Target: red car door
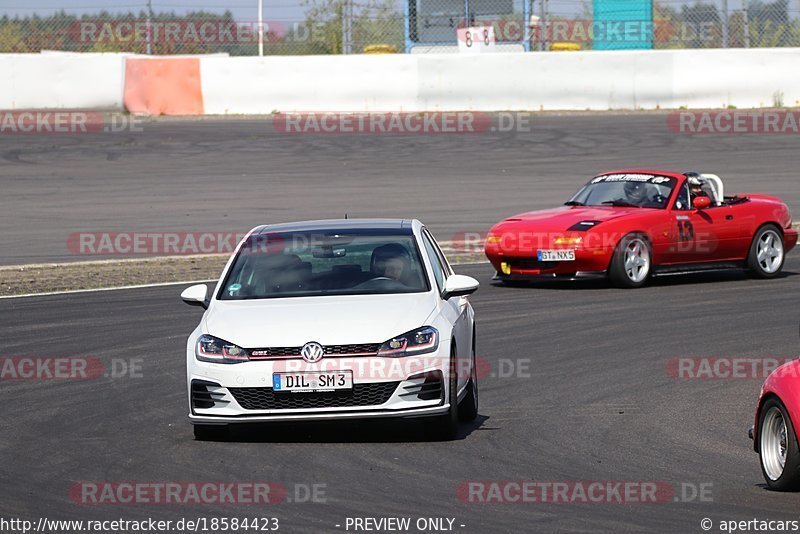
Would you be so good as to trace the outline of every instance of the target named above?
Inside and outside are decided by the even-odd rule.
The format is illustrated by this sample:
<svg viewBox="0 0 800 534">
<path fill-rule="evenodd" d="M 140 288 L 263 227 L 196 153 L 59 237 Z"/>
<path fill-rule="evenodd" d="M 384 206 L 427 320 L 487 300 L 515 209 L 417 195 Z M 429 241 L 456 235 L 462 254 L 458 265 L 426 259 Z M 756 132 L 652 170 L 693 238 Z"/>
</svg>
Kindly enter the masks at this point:
<svg viewBox="0 0 800 534">
<path fill-rule="evenodd" d="M 665 227 L 659 229 L 659 234 L 663 234 L 666 240 L 660 259 L 657 263 L 664 264 L 670 264 L 691 263 L 697 261 L 696 225 L 698 221 L 693 220 L 692 215 L 693 210 L 690 206 L 688 185 L 684 181 L 677 189 L 675 200 L 668 211 L 668 215 Z M 703 221 L 700 221 L 704 240 L 708 239 L 708 229 Z M 703 243 L 701 248 L 708 247 L 707 243 Z"/>
<path fill-rule="evenodd" d="M 703 209 L 693 209 L 674 212 L 675 257 L 674 262 L 683 263 L 695 263 L 741 259 L 741 238 L 740 223 L 732 206 L 714 206 Z"/>
<path fill-rule="evenodd" d="M 685 182 L 680 185 L 670 212 L 669 243 L 661 260 L 666 264 L 695 263 L 738 259 L 741 246 L 741 232 L 740 228 L 742 216 L 734 206 L 712 206 L 702 209 L 695 209 L 691 204 L 688 184 Z"/>
</svg>

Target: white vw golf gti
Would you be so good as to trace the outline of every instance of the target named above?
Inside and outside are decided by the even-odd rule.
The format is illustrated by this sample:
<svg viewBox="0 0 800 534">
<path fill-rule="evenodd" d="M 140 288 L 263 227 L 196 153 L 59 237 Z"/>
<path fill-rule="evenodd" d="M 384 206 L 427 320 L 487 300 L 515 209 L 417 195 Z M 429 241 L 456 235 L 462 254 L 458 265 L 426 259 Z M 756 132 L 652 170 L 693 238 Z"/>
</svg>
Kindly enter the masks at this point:
<svg viewBox="0 0 800 534">
<path fill-rule="evenodd" d="M 222 439 L 231 423 L 385 417 L 427 417 L 433 431 L 443 439 L 455 437 L 459 421 L 473 420 L 478 413 L 474 313 L 467 298 L 479 285 L 475 279 L 454 273 L 435 240 L 419 221 L 378 219 L 318 221 L 262 226 L 253 229 L 237 247 L 211 294 L 206 285 L 191 286 L 181 294 L 183 301 L 207 309 L 187 343 L 187 381 L 191 419 L 197 439 Z"/>
</svg>

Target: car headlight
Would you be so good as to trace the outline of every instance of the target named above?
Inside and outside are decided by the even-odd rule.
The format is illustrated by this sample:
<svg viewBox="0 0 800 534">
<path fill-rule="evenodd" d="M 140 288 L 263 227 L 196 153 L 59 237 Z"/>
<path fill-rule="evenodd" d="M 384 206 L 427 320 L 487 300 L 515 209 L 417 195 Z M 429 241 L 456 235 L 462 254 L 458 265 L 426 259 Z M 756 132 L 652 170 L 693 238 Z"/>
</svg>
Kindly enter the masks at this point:
<svg viewBox="0 0 800 534">
<path fill-rule="evenodd" d="M 223 340 L 210 335 L 204 334 L 198 338 L 196 345 L 196 358 L 200 361 L 229 364 L 249 361 L 248 351 L 242 348 Z"/>
<path fill-rule="evenodd" d="M 391 339 L 384 343 L 380 348 L 378 352 L 378 356 L 389 357 L 400 357 L 409 356 L 433 352 L 437 350 L 438 346 L 439 336 L 438 331 L 432 327 L 422 327 Z"/>
</svg>

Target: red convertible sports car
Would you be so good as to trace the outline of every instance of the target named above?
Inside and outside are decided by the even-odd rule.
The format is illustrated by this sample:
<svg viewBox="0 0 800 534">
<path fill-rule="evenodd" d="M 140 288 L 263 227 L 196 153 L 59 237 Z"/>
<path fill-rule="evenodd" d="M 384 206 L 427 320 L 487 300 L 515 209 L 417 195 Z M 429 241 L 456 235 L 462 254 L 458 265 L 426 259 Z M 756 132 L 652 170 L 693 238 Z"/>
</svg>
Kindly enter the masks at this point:
<svg viewBox="0 0 800 534">
<path fill-rule="evenodd" d="M 755 417 L 755 425 L 750 431 L 750 436 L 753 440 L 755 451 L 759 453 L 763 475 L 769 488 L 784 491 L 800 489 L 800 453 L 794 422 L 800 421 L 800 360 L 794 360 L 779 367 L 768 376 L 761 389 Z"/>
<path fill-rule="evenodd" d="M 497 279 L 508 284 L 529 280 L 578 279 L 607 276 L 615 286 L 630 288 L 643 286 L 651 275 L 684 271 L 726 268 L 746 268 L 757 278 L 772 278 L 781 271 L 786 253 L 796 245 L 799 233 L 793 229 L 790 211 L 780 199 L 762 194 L 725 196 L 722 180 L 717 175 L 643 170 L 621 170 L 598 175 L 587 183 L 562 207 L 519 214 L 499 222 L 490 230 L 485 243 L 485 253 L 497 272 Z"/>
</svg>

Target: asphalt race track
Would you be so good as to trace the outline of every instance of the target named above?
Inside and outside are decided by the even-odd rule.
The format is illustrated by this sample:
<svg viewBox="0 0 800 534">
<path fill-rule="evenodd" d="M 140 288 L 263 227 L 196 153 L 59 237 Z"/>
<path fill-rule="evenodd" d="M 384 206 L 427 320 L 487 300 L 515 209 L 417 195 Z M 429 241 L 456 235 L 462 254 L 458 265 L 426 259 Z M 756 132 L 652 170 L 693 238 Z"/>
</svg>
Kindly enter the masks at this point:
<svg viewBox="0 0 800 534">
<path fill-rule="evenodd" d="M 727 193 L 768 192 L 784 199 L 795 213 L 800 213 L 797 156 L 800 140 L 793 135 L 678 135 L 667 127 L 668 113 L 639 112 L 624 114 L 523 115 L 529 122 L 520 131 L 444 135 L 288 134 L 277 132 L 268 118 L 179 120 L 169 119 L 140 123 L 141 132 L 73 135 L 0 135 L 0 229 L 0 265 L 93 258 L 69 253 L 67 237 L 74 232 L 244 232 L 259 224 L 281 221 L 362 216 L 417 217 L 427 224 L 439 240 L 447 241 L 464 232 L 486 231 L 495 221 L 515 213 L 555 206 L 567 200 L 593 174 L 617 168 L 641 166 L 717 173 L 725 180 Z"/>
<path fill-rule="evenodd" d="M 767 491 L 746 430 L 751 425 L 761 378 L 695 379 L 674 377 L 676 357 L 791 358 L 798 354 L 800 250 L 791 252 L 780 278 L 757 282 L 736 271 L 663 277 L 641 290 L 616 290 L 600 282 L 508 288 L 492 284 L 489 264 L 458 266 L 456 271 L 477 277 L 483 286 L 472 298 L 478 320 L 478 353 L 491 371 L 480 381 L 481 417 L 453 442 L 434 442 L 413 422 L 306 424 L 242 428 L 229 443 L 195 442 L 186 415 L 184 344 L 201 313 L 179 301 L 180 286 L 0 300 L 0 356 L 92 356 L 110 369 L 114 361 L 135 361 L 140 371 L 90 380 L 3 381 L 0 445 L 0 516 L 33 519 L 172 519 L 204 517 L 278 517 L 282 532 L 340 532 L 347 517 L 455 517 L 455 532 L 701 532 L 701 519 L 722 520 L 798 520 L 800 496 Z M 722 175 L 729 192 L 762 191 L 780 196 L 800 214 L 800 189 L 796 173 L 798 138 L 791 136 L 680 136 L 667 130 L 665 113 L 535 117 L 532 132 L 465 136 L 285 136 L 260 119 L 146 122 L 141 134 L 0 137 L 2 208 L 0 212 L 0 264 L 83 259 L 68 253 L 66 236 L 79 231 L 244 231 L 257 223 L 341 216 L 405 216 L 423 219 L 441 241 L 465 231 L 484 231 L 502 216 L 561 203 L 595 172 L 630 166 L 693 169 Z M 272 506 L 92 505 L 76 503 L 69 493 L 75 481 L 141 482 L 272 481 L 287 487 L 291 501 Z M 657 481 L 675 493 L 659 504 L 474 504 L 458 499 L 458 488 L 466 481 Z M 315 502 L 304 502 L 305 489 L 316 484 L 325 494 Z"/>
<path fill-rule="evenodd" d="M 699 520 L 796 519 L 798 496 L 767 491 L 746 434 L 761 381 L 752 379 L 703 380 L 677 379 L 668 371 L 671 358 L 686 356 L 792 357 L 797 352 L 797 279 L 800 261 L 796 256 L 787 263 L 785 276 L 772 281 L 754 281 L 737 272 L 668 277 L 640 290 L 620 291 L 600 283 L 509 288 L 491 285 L 487 265 L 461 266 L 457 271 L 478 277 L 484 285 L 473 298 L 479 324 L 479 356 L 491 361 L 491 374 L 482 380 L 480 418 L 453 443 L 429 441 L 422 427 L 408 422 L 321 424 L 249 428 L 234 434 L 234 443 L 193 442 L 184 390 L 184 340 L 201 313 L 179 301 L 180 286 L 4 300 L 0 302 L 0 333 L 9 354 L 93 355 L 103 360 L 141 358 L 140 376 L 80 381 L 4 382 L 0 511 L 3 516 L 73 519 L 176 519 L 189 516 L 267 516 L 280 518 L 282 532 L 339 531 L 347 516 L 454 517 L 459 532 L 653 531 L 658 532 L 700 532 Z M 286 486 L 324 484 L 326 502 L 265 506 L 78 505 L 68 495 L 74 481 L 233 481 L 237 480 L 275 481 Z M 704 501 L 642 504 L 468 504 L 456 498 L 459 483 L 473 480 L 589 480 L 658 481 L 673 486 L 679 499 L 683 487 L 707 488 Z"/>
</svg>

